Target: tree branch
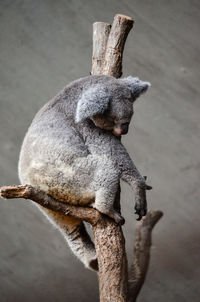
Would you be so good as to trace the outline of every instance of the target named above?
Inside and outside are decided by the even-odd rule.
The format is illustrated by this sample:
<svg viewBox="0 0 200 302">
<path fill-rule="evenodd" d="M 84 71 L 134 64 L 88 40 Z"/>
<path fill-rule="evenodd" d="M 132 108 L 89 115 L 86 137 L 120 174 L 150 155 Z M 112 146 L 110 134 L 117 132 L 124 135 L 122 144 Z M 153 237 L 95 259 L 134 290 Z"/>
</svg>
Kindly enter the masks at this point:
<svg viewBox="0 0 200 302">
<path fill-rule="evenodd" d="M 39 189 L 35 188 L 30 185 L 18 186 L 15 185 L 11 186 L 5 186 L 0 188 L 0 196 L 5 199 L 20 198 L 29 199 L 50 210 L 57 212 L 66 216 L 72 216 L 79 219 L 83 220 L 89 223 L 93 226 L 101 219 L 102 214 L 93 208 L 76 206 L 61 202 L 55 199 L 43 191 Z"/>
<path fill-rule="evenodd" d="M 162 211 L 149 211 L 146 216 L 142 218 L 142 220 L 136 223 L 136 231 L 135 236 L 134 251 L 133 262 L 130 273 L 129 284 L 129 298 L 130 302 L 135 302 L 138 295 L 145 280 L 146 275 L 148 268 L 150 257 L 150 252 L 152 232 L 153 228 L 163 215 Z"/>
<path fill-rule="evenodd" d="M 103 74 L 110 75 L 115 77 L 118 78 L 122 76 L 122 63 L 124 47 L 127 37 L 129 33 L 132 28 L 134 23 L 133 19 L 127 16 L 119 14 L 118 14 L 116 15 L 115 15 L 114 19 L 109 36 L 107 44 L 104 63 L 103 70 Z"/>
<path fill-rule="evenodd" d="M 129 33 L 132 28 L 134 23 L 133 19 L 125 15 L 117 14 L 114 18 L 112 26 L 110 24 L 102 22 L 98 22 L 94 23 L 93 28 L 93 48 L 92 69 L 91 74 L 94 75 L 100 74 L 109 75 L 113 76 L 117 78 L 121 77 L 122 73 L 122 63 L 124 47 L 127 37 Z"/>
<path fill-rule="evenodd" d="M 93 25 L 93 46 L 92 65 L 92 69 L 91 74 L 94 75 L 102 74 L 103 72 L 103 68 L 104 60 L 106 49 L 107 42 L 111 27 L 111 25 L 107 23 L 101 22 L 95 22 Z"/>
</svg>

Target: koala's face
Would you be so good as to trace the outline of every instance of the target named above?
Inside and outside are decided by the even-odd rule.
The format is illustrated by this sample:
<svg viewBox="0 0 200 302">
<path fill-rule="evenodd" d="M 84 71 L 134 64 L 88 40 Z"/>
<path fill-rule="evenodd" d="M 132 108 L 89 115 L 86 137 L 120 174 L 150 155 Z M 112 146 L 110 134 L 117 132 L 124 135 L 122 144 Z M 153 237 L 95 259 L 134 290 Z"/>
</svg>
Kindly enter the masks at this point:
<svg viewBox="0 0 200 302">
<path fill-rule="evenodd" d="M 109 99 L 109 102 L 108 107 L 103 114 L 98 114 L 92 117 L 92 120 L 96 126 L 100 128 L 105 130 L 112 131 L 113 134 L 117 136 L 124 135 L 128 133 L 129 125 L 134 111 L 133 110 L 133 97 L 130 90 L 128 88 L 124 87 L 119 87 L 117 84 L 116 88 L 112 87 L 112 95 Z"/>
<path fill-rule="evenodd" d="M 122 79 L 118 79 L 112 78 L 108 82 L 108 78 L 104 76 L 101 76 L 101 83 L 96 83 L 88 88 L 81 96 L 78 102 L 77 107 L 75 119 L 76 122 L 80 122 L 88 119 L 92 120 L 96 127 L 112 132 L 116 136 L 127 134 L 129 127 L 130 122 L 133 114 L 133 105 L 135 100 L 143 93 L 147 90 L 150 85 L 148 82 L 143 82 L 136 78 L 130 77 Z"/>
</svg>

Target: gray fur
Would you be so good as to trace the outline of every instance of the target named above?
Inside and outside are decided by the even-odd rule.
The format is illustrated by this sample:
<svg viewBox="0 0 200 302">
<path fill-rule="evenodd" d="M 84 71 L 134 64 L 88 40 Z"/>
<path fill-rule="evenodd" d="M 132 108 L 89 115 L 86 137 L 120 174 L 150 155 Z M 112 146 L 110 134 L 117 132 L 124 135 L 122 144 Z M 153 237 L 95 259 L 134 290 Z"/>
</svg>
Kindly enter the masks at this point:
<svg viewBox="0 0 200 302">
<path fill-rule="evenodd" d="M 105 89 L 101 84 L 97 84 L 92 86 L 83 93 L 78 101 L 75 118 L 75 120 L 77 123 L 82 121 L 95 115 L 104 113 L 108 106 L 109 100 L 109 90 Z"/>
<path fill-rule="evenodd" d="M 110 76 L 89 76 L 73 82 L 67 86 L 54 98 L 47 103 L 36 115 L 25 137 L 21 150 L 19 162 L 19 176 L 22 184 L 29 184 L 38 187 L 59 200 L 73 204 L 85 204 L 93 207 L 113 218 L 117 223 L 122 223 L 123 219 L 120 214 L 114 210 L 113 204 L 120 179 L 128 183 L 137 194 L 137 198 L 142 195 L 138 191 L 145 191 L 145 181 L 138 171 L 123 145 L 117 136 L 127 132 L 133 112 L 133 103 L 140 94 L 147 90 L 149 83 L 141 81 L 137 78 L 130 77 L 123 79 L 116 79 Z M 94 246 L 79 220 L 57 214 L 47 211 L 63 232 L 72 250 L 87 267 L 97 269 L 97 264 Z M 146 214 L 144 207 L 146 200 L 137 200 L 137 206 L 141 206 L 142 215 Z"/>
<path fill-rule="evenodd" d="M 145 82 L 138 80 L 140 79 L 136 77 L 134 78 L 130 76 L 121 80 L 129 87 L 129 88 L 132 92 L 134 96 L 135 99 L 141 95 L 143 93 L 147 91 L 148 87 L 152 86 L 151 85 L 149 82 Z"/>
</svg>

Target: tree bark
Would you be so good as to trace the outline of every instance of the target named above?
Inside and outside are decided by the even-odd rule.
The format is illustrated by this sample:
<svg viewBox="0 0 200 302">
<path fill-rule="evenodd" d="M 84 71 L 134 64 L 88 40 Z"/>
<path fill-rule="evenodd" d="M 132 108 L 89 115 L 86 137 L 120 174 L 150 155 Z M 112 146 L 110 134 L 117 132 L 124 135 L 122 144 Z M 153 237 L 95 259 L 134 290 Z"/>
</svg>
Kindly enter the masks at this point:
<svg viewBox="0 0 200 302">
<path fill-rule="evenodd" d="M 133 19 L 127 16 L 119 14 L 117 14 L 114 18 L 114 19 L 109 36 L 106 49 L 105 58 L 103 69 L 103 74 L 114 76 L 114 77 L 118 78 L 122 76 L 122 63 L 124 47 L 127 37 L 129 33 L 132 28 L 134 23 Z"/>
<path fill-rule="evenodd" d="M 152 232 L 153 228 L 163 215 L 162 211 L 149 211 L 146 216 L 142 218 L 142 220 L 136 223 L 136 230 L 135 235 L 134 250 L 133 263 L 130 271 L 129 278 L 129 294 L 130 302 L 135 302 L 138 295 L 144 283 L 149 264 L 150 256 L 150 252 Z"/>
<path fill-rule="evenodd" d="M 0 188 L 0 197 L 7 199 L 20 198 L 29 199 L 33 201 L 46 208 L 64 215 L 68 216 L 72 216 L 79 219 L 83 220 L 91 224 L 92 226 L 96 224 L 100 218 L 101 213 L 92 208 L 86 207 L 76 206 L 61 202 L 55 199 L 42 190 L 35 188 L 30 185 L 18 186 L 15 185 L 11 186 L 5 186 Z"/>
<path fill-rule="evenodd" d="M 99 75 L 103 73 L 103 68 L 104 59 L 107 43 L 108 37 L 110 32 L 111 26 L 110 24 L 102 22 L 95 22 L 93 25 L 93 45 L 92 64 L 92 69 L 91 74 Z"/>
<path fill-rule="evenodd" d="M 93 49 L 92 68 L 91 75 L 99 74 L 110 75 L 118 78 L 122 76 L 122 65 L 123 53 L 126 40 L 129 33 L 132 28 L 134 23 L 133 19 L 125 15 L 117 14 L 114 18 L 112 26 L 108 23 L 98 22 L 94 23 L 93 28 Z"/>
<path fill-rule="evenodd" d="M 96 251 L 98 260 L 99 270 L 99 286 L 100 302 L 108 302 L 115 301 L 122 302 L 127 301 L 128 287 L 127 278 L 128 280 L 127 265 L 127 260 L 125 248 L 125 241 L 121 227 L 117 225 L 112 221 L 106 218 L 103 219 L 98 221 L 98 222 L 93 228 L 94 238 Z"/>
</svg>

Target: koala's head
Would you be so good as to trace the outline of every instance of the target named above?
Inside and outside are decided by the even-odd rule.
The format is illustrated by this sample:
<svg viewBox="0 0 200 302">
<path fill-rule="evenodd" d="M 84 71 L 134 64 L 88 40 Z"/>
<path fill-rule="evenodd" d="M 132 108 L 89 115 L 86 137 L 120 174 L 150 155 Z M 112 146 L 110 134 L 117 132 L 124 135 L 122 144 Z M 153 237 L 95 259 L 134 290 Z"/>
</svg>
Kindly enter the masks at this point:
<svg viewBox="0 0 200 302">
<path fill-rule="evenodd" d="M 106 130 L 111 131 L 115 135 L 119 136 L 127 133 L 132 116 L 134 112 L 133 108 L 133 104 L 138 97 L 143 93 L 146 92 L 151 83 L 147 82 L 144 82 L 136 78 L 130 76 L 123 79 L 113 79 L 108 81 L 105 77 L 105 82 L 97 83 L 92 85 L 83 92 L 78 102 L 76 112 L 75 121 L 78 123 L 88 119 L 92 120 L 96 127 Z"/>
</svg>

